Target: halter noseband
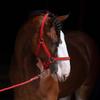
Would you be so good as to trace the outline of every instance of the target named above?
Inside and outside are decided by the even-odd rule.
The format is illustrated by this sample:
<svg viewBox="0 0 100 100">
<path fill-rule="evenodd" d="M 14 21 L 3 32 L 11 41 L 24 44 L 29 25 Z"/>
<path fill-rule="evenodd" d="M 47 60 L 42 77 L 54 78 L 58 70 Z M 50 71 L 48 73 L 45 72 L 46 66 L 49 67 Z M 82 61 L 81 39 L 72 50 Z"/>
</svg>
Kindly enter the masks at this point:
<svg viewBox="0 0 100 100">
<path fill-rule="evenodd" d="M 50 67 L 48 66 L 56 61 L 63 60 L 70 60 L 70 57 L 56 57 L 52 56 L 47 46 L 44 41 L 43 36 L 43 30 L 46 20 L 48 16 L 48 13 L 46 13 L 43 18 L 40 29 L 40 35 L 38 45 L 35 52 L 35 54 L 38 58 L 40 51 L 41 46 L 44 50 L 44 51 L 48 58 L 48 61 L 43 62 L 43 66 L 45 70 L 46 69 Z"/>
</svg>

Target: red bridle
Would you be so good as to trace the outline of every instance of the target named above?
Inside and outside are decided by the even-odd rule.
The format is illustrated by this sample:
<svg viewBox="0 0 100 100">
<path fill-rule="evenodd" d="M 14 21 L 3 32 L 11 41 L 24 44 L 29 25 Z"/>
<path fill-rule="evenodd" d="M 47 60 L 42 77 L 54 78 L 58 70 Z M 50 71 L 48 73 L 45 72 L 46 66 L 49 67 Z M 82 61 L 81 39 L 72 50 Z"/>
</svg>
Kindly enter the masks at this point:
<svg viewBox="0 0 100 100">
<path fill-rule="evenodd" d="M 38 58 L 40 53 L 40 50 L 41 46 L 44 50 L 44 51 L 48 58 L 48 61 L 43 62 L 43 65 L 44 69 L 50 68 L 49 67 L 50 64 L 56 62 L 54 61 L 65 60 L 70 60 L 70 57 L 56 57 L 52 56 L 45 42 L 44 41 L 43 36 L 43 32 L 44 26 L 48 16 L 48 13 L 44 15 L 41 25 L 40 30 L 40 35 L 38 45 L 36 49 L 35 54 Z"/>
</svg>

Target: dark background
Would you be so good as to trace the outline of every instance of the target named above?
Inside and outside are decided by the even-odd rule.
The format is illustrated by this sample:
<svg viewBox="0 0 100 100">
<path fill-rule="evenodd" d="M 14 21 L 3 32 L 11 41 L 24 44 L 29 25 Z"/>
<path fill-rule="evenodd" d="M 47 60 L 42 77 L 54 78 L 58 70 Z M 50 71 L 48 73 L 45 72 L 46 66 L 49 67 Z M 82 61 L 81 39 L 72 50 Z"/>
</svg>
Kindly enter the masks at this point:
<svg viewBox="0 0 100 100">
<path fill-rule="evenodd" d="M 45 10 L 45 9 L 49 10 L 54 13 L 58 15 L 64 15 L 69 13 L 70 15 L 70 16 L 63 24 L 64 28 L 67 29 L 73 30 L 80 29 L 80 30 L 85 32 L 93 38 L 100 49 L 99 28 L 99 17 L 98 19 L 99 13 L 99 6 L 97 0 L 93 1 L 95 0 L 26 0 L 28 1 L 20 0 L 12 0 L 14 1 L 8 0 L 7 2 L 7 0 L 0 3 L 1 4 L 0 21 L 1 26 L 0 27 L 0 87 L 2 88 L 8 86 L 10 83 L 8 78 L 9 66 L 10 62 L 14 47 L 15 38 L 18 31 L 21 26 L 25 21 L 30 13 L 35 10 Z M 100 92 L 100 88 L 99 83 L 100 85 L 100 80 L 98 79 L 94 89 L 93 93 L 91 97 L 91 100 L 98 100 L 100 99 L 99 92 Z M 1 93 L 0 94 L 0 100 L 11 100 L 11 98 L 13 98 L 12 94 L 12 90 Z M 98 97 L 99 99 L 97 99 Z"/>
</svg>

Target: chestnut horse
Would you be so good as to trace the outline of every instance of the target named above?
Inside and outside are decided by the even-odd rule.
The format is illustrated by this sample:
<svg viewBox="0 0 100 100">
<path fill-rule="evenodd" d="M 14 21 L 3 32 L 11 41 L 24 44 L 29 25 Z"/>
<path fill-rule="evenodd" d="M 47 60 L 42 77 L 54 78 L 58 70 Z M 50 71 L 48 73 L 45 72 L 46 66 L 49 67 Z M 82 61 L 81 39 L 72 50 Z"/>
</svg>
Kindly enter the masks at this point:
<svg viewBox="0 0 100 100">
<path fill-rule="evenodd" d="M 78 31 L 69 31 L 61 30 L 62 27 L 61 22 L 68 18 L 68 14 L 67 16 L 56 16 L 53 14 L 47 11 L 39 11 L 41 12 L 36 12 L 32 14 L 27 21 L 22 27 L 18 33 L 16 40 L 14 52 L 12 59 L 10 74 L 10 77 L 12 84 L 15 84 L 28 80 L 35 75 L 35 76 L 39 75 L 38 79 L 31 82 L 22 86 L 18 87 L 14 89 L 14 100 L 57 100 L 63 98 L 63 100 L 70 100 L 72 99 L 74 93 L 74 100 L 89 100 L 89 96 L 90 96 L 95 83 L 98 72 L 99 61 L 97 60 L 99 59 L 97 47 L 95 43 L 89 36 L 82 32 Z M 65 55 L 62 53 L 60 57 L 58 51 L 66 52 L 62 49 L 58 50 L 59 46 L 62 45 L 63 41 L 61 38 L 61 34 L 63 34 L 63 39 L 65 40 L 65 44 L 64 48 L 67 44 L 68 54 L 69 55 Z M 66 60 L 69 65 L 61 65 L 60 67 L 61 62 L 65 62 L 62 60 Z M 70 55 L 70 59 L 68 59 L 69 57 Z M 65 99 L 62 97 L 66 97 Z"/>
</svg>

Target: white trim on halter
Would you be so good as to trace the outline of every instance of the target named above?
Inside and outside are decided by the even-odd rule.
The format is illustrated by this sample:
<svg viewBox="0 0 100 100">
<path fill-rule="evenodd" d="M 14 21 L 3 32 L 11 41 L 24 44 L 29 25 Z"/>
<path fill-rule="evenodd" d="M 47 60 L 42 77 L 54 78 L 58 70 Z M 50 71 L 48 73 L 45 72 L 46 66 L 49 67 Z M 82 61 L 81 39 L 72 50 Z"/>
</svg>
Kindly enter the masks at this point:
<svg viewBox="0 0 100 100">
<path fill-rule="evenodd" d="M 70 65 L 70 60 L 66 60 L 68 61 L 58 61 L 58 73 L 57 71 L 58 79 L 61 81 L 65 81 L 69 75 L 70 73 L 71 66 Z M 60 38 L 62 42 L 62 43 L 59 44 L 57 55 L 59 57 L 67 57 L 65 56 L 69 57 L 69 56 L 66 43 L 65 44 L 65 39 L 64 34 L 61 30 L 60 32 Z"/>
</svg>

